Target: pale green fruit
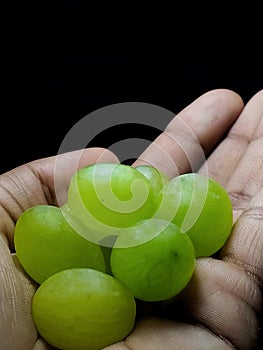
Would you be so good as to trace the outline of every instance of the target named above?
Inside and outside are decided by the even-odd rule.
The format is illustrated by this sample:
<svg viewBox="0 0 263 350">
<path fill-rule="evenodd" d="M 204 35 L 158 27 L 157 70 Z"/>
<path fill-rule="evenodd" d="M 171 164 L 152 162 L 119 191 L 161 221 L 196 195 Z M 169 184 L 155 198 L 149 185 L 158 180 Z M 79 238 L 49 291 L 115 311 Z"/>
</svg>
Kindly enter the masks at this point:
<svg viewBox="0 0 263 350">
<path fill-rule="evenodd" d="M 157 196 L 163 187 L 169 180 L 169 178 L 163 173 L 158 169 L 150 165 L 139 165 L 135 167 L 135 168 L 143 174 L 149 181 L 152 186 L 154 196 Z"/>
<path fill-rule="evenodd" d="M 21 264 L 30 277 L 40 284 L 48 277 L 53 274 L 66 268 L 79 267 L 90 267 L 105 272 L 105 264 L 103 254 L 100 247 L 94 243 L 87 240 L 74 231 L 65 218 L 61 209 L 55 206 L 43 205 L 37 205 L 26 210 L 19 218 L 15 226 L 14 239 L 16 254 Z"/>
<path fill-rule="evenodd" d="M 60 349 L 67 350 L 99 350 L 107 346 L 124 339 L 130 332 L 133 329 L 136 315 L 136 309 L 135 300 L 127 288 L 116 279 L 109 275 L 93 269 L 78 268 L 61 271 L 53 275 L 43 282 L 37 290 L 33 298 L 32 307 L 33 318 L 37 329 L 41 336 L 50 344 Z"/>
<path fill-rule="evenodd" d="M 131 166 L 122 164 L 100 163 L 87 166 L 80 169 L 74 174 L 69 185 L 67 205 L 70 216 L 75 216 L 79 218 L 85 226 L 89 227 L 88 233 L 83 230 L 79 230 L 80 234 L 85 236 L 87 234 L 94 240 L 98 242 L 106 236 L 118 234 L 122 232 L 122 228 L 125 228 L 140 220 L 151 217 L 154 213 L 153 192 L 151 185 L 147 178 L 140 172 Z"/>
<path fill-rule="evenodd" d="M 193 245 L 188 235 L 181 233 L 176 225 L 163 220 L 152 219 L 139 222 L 117 238 L 112 250 L 110 261 L 112 274 L 131 290 L 133 295 L 138 299 L 146 301 L 158 301 L 167 299 L 176 295 L 186 286 L 190 279 L 194 270 L 195 264 L 195 254 Z"/>
<path fill-rule="evenodd" d="M 219 183 L 211 179 L 196 173 L 188 173 L 176 177 L 169 181 L 160 192 L 160 204 L 159 211 L 156 217 L 172 221 L 184 232 L 188 234 L 194 245 L 197 257 L 204 256 L 209 256 L 218 251 L 224 244 L 231 233 L 233 220 L 232 205 L 227 192 Z"/>
</svg>

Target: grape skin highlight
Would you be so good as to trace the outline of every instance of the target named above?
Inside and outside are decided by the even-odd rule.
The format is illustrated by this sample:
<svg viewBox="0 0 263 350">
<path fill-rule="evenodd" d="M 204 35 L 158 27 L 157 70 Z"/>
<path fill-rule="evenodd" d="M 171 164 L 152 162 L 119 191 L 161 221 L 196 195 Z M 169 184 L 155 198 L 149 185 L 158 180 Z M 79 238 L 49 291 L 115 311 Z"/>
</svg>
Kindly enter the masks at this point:
<svg viewBox="0 0 263 350">
<path fill-rule="evenodd" d="M 85 225 L 93 229 L 115 235 L 116 231 L 110 229 L 127 227 L 140 220 L 151 217 L 154 211 L 153 196 L 152 186 L 146 177 L 140 172 L 131 166 L 122 164 L 98 163 L 79 169 L 76 174 L 72 177 L 68 191 L 68 206 L 73 214 L 77 216 Z"/>
<path fill-rule="evenodd" d="M 153 190 L 154 197 L 157 197 L 159 193 L 165 184 L 169 182 L 169 178 L 166 175 L 156 168 L 150 165 L 139 165 L 134 168 L 139 171 L 148 179 L 152 186 Z"/>
<path fill-rule="evenodd" d="M 33 298 L 32 307 L 33 318 L 36 326 L 40 334 L 48 343 L 60 349 L 67 350 L 100 350 L 105 347 L 121 340 L 128 335 L 134 326 L 136 311 L 136 307 L 134 298 L 126 287 L 123 286 L 118 280 L 111 276 L 102 272 L 91 269 L 78 268 L 61 271 L 53 275 L 43 282 L 37 290 Z"/>
</svg>

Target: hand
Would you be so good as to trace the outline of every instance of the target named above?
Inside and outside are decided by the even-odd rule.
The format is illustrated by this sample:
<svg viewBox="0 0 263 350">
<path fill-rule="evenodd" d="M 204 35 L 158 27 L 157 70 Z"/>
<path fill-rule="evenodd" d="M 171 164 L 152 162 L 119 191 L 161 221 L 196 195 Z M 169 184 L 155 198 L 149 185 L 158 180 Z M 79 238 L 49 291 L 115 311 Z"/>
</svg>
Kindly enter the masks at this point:
<svg viewBox="0 0 263 350">
<path fill-rule="evenodd" d="M 54 172 L 56 171 L 56 179 L 58 184 L 55 189 L 60 188 L 59 197 L 60 201 L 66 200 L 68 183 L 71 177 L 76 170 L 76 164 L 80 167 L 97 162 L 118 162 L 117 157 L 107 150 L 96 148 L 93 148 L 82 151 L 75 151 L 58 156 L 60 161 L 57 161 L 57 157 L 52 157 L 39 160 L 21 166 L 0 176 L 0 303 L 1 307 L 0 330 L 0 350 L 44 350 L 53 348 L 39 338 L 32 320 L 31 311 L 31 301 L 36 289 L 37 285 L 32 282 L 24 272 L 14 252 L 14 243 L 13 234 L 16 221 L 23 211 L 34 205 L 45 204 L 58 205 L 55 193 L 54 178 Z"/>
<path fill-rule="evenodd" d="M 198 258 L 193 278 L 183 292 L 171 301 L 162 303 L 155 309 L 146 311 L 134 330 L 123 343 L 108 347 L 104 350 L 149 350 L 153 349 L 176 350 L 194 349 L 229 350 L 233 349 L 252 350 L 257 342 L 258 320 L 262 306 L 263 268 L 263 90 L 257 93 L 243 109 L 243 104 L 238 96 L 228 91 L 216 90 L 201 96 L 177 116 L 190 126 L 203 148 L 208 158 L 206 163 L 198 167 L 199 160 L 195 139 L 190 135 L 182 134 L 175 117 L 168 127 L 166 131 L 146 150 L 135 164 L 149 163 L 164 171 L 170 177 L 174 176 L 175 167 L 167 167 L 167 162 L 163 162 L 167 154 L 173 159 L 180 173 L 195 171 L 206 173 L 207 169 L 210 176 L 220 183 L 227 189 L 233 204 L 234 226 L 230 238 L 215 258 Z M 191 169 L 188 162 L 194 158 L 196 169 Z M 160 153 L 157 159 L 156 149 Z M 183 145 L 184 152 L 178 145 Z"/>
<path fill-rule="evenodd" d="M 257 315 L 260 311 L 262 300 L 260 288 L 262 288 L 263 240 L 262 215 L 263 199 L 262 186 L 263 182 L 262 145 L 263 126 L 262 121 L 263 99 L 262 91 L 255 95 L 243 110 L 242 99 L 233 92 L 226 90 L 214 90 L 203 95 L 185 109 L 170 123 L 165 131 L 142 155 L 136 164 L 149 162 L 162 170 L 170 177 L 176 175 L 173 167 L 168 167 L 159 160 L 155 145 L 174 160 L 180 173 L 198 170 L 189 168 L 189 159 L 195 159 L 195 167 L 199 166 L 196 140 L 181 134 L 174 128 L 177 118 L 181 118 L 193 131 L 208 157 L 207 164 L 210 175 L 226 187 L 233 201 L 235 224 L 232 235 L 220 253 L 220 258 L 199 258 L 194 275 L 189 285 L 180 295 L 168 303 L 161 303 L 160 308 L 144 312 L 134 330 L 125 341 L 107 348 L 107 350 L 194 349 L 250 349 L 257 335 Z M 13 243 L 13 231 L 16 220 L 25 209 L 36 204 L 57 204 L 54 189 L 53 180 L 55 156 L 27 164 L 1 176 L 0 181 L 0 196 L 1 200 L 0 213 L 0 293 L 2 316 L 0 323 L 0 340 L 3 350 L 41 350 L 52 349 L 42 340 L 37 338 L 37 333 L 32 322 L 30 306 L 36 286 L 27 278 L 15 257 Z M 102 153 L 101 161 L 118 161 L 114 155 L 101 149 L 87 149 L 83 153 L 79 167 L 95 162 Z M 79 156 L 79 152 L 65 153 L 65 168 L 61 169 L 61 188 L 66 198 L 67 186 L 73 172 L 72 161 Z M 175 140 L 181 140 L 187 153 L 187 157 Z M 206 169 L 204 163 L 198 171 L 202 172 Z M 230 133 L 226 135 L 231 127 Z"/>
</svg>

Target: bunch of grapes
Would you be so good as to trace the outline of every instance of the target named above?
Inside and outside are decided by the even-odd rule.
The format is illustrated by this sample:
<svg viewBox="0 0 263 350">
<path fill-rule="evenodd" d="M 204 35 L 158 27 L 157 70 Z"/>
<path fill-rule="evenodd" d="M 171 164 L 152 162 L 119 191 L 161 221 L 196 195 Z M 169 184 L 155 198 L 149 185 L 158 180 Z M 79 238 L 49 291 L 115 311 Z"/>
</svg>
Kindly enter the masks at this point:
<svg viewBox="0 0 263 350">
<path fill-rule="evenodd" d="M 69 185 L 67 203 L 61 207 L 46 205 L 36 205 L 25 211 L 18 219 L 15 229 L 15 247 L 17 256 L 26 272 L 38 285 L 32 301 L 32 316 L 39 334 L 51 345 L 64 350 L 98 350 L 124 339 L 135 326 L 137 301 L 151 302 L 162 301 L 173 297 L 182 291 L 190 280 L 194 271 L 196 259 L 202 256 L 210 256 L 221 248 L 230 234 L 232 227 L 232 206 L 227 193 L 221 185 L 213 180 L 195 173 L 180 175 L 169 180 L 163 173 L 149 165 L 132 166 L 121 164 L 101 163 L 87 166 L 80 169 L 74 174 Z"/>
</svg>

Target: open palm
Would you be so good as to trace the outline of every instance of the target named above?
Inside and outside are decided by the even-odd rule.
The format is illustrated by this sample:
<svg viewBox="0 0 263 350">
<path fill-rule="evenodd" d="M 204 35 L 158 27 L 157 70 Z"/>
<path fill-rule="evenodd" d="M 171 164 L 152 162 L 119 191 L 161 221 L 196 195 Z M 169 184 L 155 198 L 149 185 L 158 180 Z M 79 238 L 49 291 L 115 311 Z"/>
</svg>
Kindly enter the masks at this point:
<svg viewBox="0 0 263 350">
<path fill-rule="evenodd" d="M 106 348 L 108 350 L 151 350 L 155 349 L 170 350 L 205 349 L 218 350 L 229 349 L 251 350 L 256 343 L 259 317 L 262 305 L 263 267 L 263 91 L 258 92 L 244 108 L 241 98 L 233 92 L 219 89 L 211 91 L 203 95 L 177 115 L 167 128 L 142 155 L 135 164 L 150 163 L 161 169 L 170 177 L 175 177 L 174 168 L 163 162 L 163 157 L 157 152 L 166 152 L 177 166 L 178 173 L 193 171 L 204 173 L 208 168 L 209 175 L 224 186 L 232 199 L 235 221 L 232 234 L 223 249 L 214 257 L 198 259 L 193 277 L 183 292 L 172 300 L 154 305 L 143 305 L 139 314 L 138 321 L 133 331 L 124 341 Z M 52 348 L 39 338 L 33 324 L 31 314 L 31 302 L 36 286 L 24 273 L 15 256 L 13 242 L 13 231 L 16 220 L 25 209 L 36 204 L 57 204 L 55 194 L 53 181 L 55 156 L 33 162 L 2 175 L 0 179 L 0 297 L 1 304 L 0 339 L 1 350 L 46 350 Z M 118 161 L 114 155 L 101 149 L 88 149 L 83 152 L 79 167 L 95 162 L 103 154 L 100 161 Z M 61 171 L 61 190 L 66 198 L 67 186 L 73 173 L 72 160 L 79 156 L 78 151 L 63 155 L 65 167 Z M 178 118 L 184 121 L 197 138 L 193 138 L 176 128 Z M 198 158 L 196 139 L 201 144 L 207 157 L 207 163 Z M 189 159 L 195 159 L 196 170 L 190 167 Z M 180 146 L 180 138 L 184 145 L 184 151 Z"/>
</svg>

